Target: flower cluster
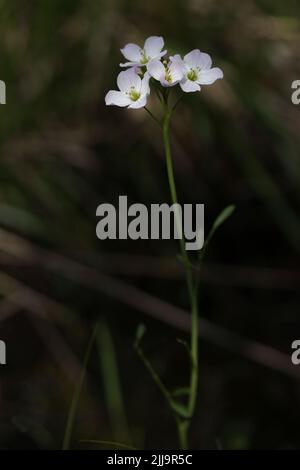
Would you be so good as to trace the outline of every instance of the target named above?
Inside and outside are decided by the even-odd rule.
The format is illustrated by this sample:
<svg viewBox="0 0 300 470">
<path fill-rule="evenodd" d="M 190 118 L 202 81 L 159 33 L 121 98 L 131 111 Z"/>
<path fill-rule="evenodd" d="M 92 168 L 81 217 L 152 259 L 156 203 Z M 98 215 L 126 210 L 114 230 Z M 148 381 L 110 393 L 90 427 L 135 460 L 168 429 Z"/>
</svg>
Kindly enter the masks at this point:
<svg viewBox="0 0 300 470">
<path fill-rule="evenodd" d="M 164 41 L 162 37 L 151 36 L 146 40 L 143 47 L 131 43 L 126 45 L 121 51 L 127 61 L 119 66 L 129 68 L 119 74 L 117 79 L 118 91 L 109 91 L 105 98 L 106 105 L 114 105 L 136 109 L 141 108 L 146 106 L 147 98 L 150 93 L 150 87 L 149 82 L 151 78 L 157 81 L 165 88 L 174 86 L 178 84 L 185 93 L 201 91 L 201 85 L 208 85 L 212 84 L 217 80 L 223 78 L 223 73 L 221 69 L 216 67 L 212 67 L 212 60 L 209 55 L 196 49 L 186 54 L 183 58 L 178 54 L 165 59 L 167 52 L 164 48 Z"/>
</svg>

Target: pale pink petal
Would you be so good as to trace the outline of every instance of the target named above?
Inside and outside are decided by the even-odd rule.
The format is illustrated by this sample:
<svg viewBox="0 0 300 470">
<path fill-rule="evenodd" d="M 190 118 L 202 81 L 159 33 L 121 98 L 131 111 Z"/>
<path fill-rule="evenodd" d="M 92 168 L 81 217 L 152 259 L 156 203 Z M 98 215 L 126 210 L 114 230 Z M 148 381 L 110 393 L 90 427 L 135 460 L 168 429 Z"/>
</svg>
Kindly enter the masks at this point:
<svg viewBox="0 0 300 470">
<path fill-rule="evenodd" d="M 141 80 L 140 76 L 136 73 L 134 69 L 132 69 L 132 68 L 128 70 L 120 73 L 117 78 L 117 82 L 119 89 L 123 92 L 128 92 L 133 87 L 137 89 L 140 89 L 141 85 Z"/>
<path fill-rule="evenodd" d="M 141 49 L 138 45 L 130 43 L 131 44 L 127 44 L 122 50 L 121 48 L 121 52 L 128 61 L 133 62 L 140 62 L 141 56 Z"/>
<path fill-rule="evenodd" d="M 170 56 L 170 62 L 177 61 L 175 62 L 179 62 L 183 64 L 184 64 L 184 63 L 180 55 L 178 54 L 177 54 L 173 56 Z"/>
<path fill-rule="evenodd" d="M 175 85 L 172 81 L 171 83 L 164 78 L 166 77 L 162 77 L 160 81 L 161 85 L 164 87 L 171 87 Z"/>
<path fill-rule="evenodd" d="M 187 93 L 194 92 L 202 90 L 201 89 L 199 84 L 193 81 L 186 79 L 181 82 L 180 81 L 180 86 L 183 91 Z"/>
<path fill-rule="evenodd" d="M 138 74 L 139 74 L 141 70 L 141 67 L 139 63 L 137 66 L 136 64 L 133 68 L 133 69 L 137 75 Z"/>
<path fill-rule="evenodd" d="M 147 95 L 150 94 L 150 87 L 149 82 L 150 80 L 150 76 L 148 72 L 146 72 L 142 80 L 140 92 L 142 95 L 147 94 Z"/>
<path fill-rule="evenodd" d="M 165 68 L 163 64 L 158 60 L 151 60 L 148 65 L 147 69 L 150 75 L 151 76 L 156 79 L 156 80 L 161 81 L 165 75 Z"/>
<path fill-rule="evenodd" d="M 123 68 L 130 67 L 135 67 L 140 65 L 140 62 L 128 62 L 124 63 L 120 63 L 119 66 Z"/>
<path fill-rule="evenodd" d="M 119 91 L 116 91 L 110 90 L 105 97 L 105 102 L 107 106 L 115 105 L 120 107 L 124 107 L 129 105 L 131 102 L 129 98 L 126 95 Z"/>
<path fill-rule="evenodd" d="M 177 54 L 173 56 L 170 56 L 170 61 L 172 61 L 174 59 L 178 61 L 179 61 L 181 60 L 182 62 L 182 58 L 181 58 L 180 54 Z"/>
<path fill-rule="evenodd" d="M 203 70 L 207 70 L 211 68 L 212 64 L 212 60 L 209 54 L 201 52 L 201 56 L 200 57 L 198 66 Z"/>
<path fill-rule="evenodd" d="M 206 53 L 202 53 L 199 49 L 196 49 L 184 56 L 184 60 L 188 65 L 191 68 L 198 68 L 206 70 L 206 69 L 210 69 L 211 65 L 212 65 L 212 61 L 211 57 L 207 54 Z"/>
<path fill-rule="evenodd" d="M 147 57 L 153 58 L 158 56 L 161 52 L 162 49 L 164 45 L 164 41 L 162 37 L 153 36 L 148 38 L 145 42 L 144 47 L 145 52 Z"/>
<path fill-rule="evenodd" d="M 157 54 L 156 58 L 159 59 L 160 59 L 167 54 L 167 50 L 165 50 L 163 51 L 158 54 Z"/>
<path fill-rule="evenodd" d="M 171 75 L 173 84 L 177 83 L 183 79 L 184 74 L 184 70 L 182 61 L 177 58 L 176 60 L 175 57 L 171 60 L 169 67 L 169 70 Z"/>
<path fill-rule="evenodd" d="M 175 55 L 170 57 L 170 62 L 176 62 L 176 63 L 181 65 L 183 71 L 183 75 L 184 74 L 190 70 L 190 68 L 183 60 L 179 54 L 177 54 Z"/>
<path fill-rule="evenodd" d="M 224 75 L 221 69 L 216 67 L 209 70 L 204 70 L 200 72 L 197 82 L 198 83 L 202 85 L 209 85 L 213 84 L 216 80 L 221 79 L 222 79 Z"/>
</svg>

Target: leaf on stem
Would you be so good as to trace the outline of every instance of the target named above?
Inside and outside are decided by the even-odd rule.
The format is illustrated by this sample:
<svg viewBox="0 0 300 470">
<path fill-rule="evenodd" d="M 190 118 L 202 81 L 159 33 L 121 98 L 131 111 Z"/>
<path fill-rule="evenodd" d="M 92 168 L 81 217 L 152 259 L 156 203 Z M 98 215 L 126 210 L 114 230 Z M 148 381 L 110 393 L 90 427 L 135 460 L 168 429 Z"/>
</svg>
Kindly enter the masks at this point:
<svg viewBox="0 0 300 470">
<path fill-rule="evenodd" d="M 225 208 L 220 213 L 215 220 L 206 240 L 204 246 L 200 252 L 199 250 L 199 259 L 202 260 L 206 251 L 208 245 L 215 233 L 226 221 L 233 213 L 235 209 L 235 205 L 230 205 Z"/>
<path fill-rule="evenodd" d="M 235 207 L 234 205 L 229 205 L 222 211 L 216 219 L 213 225 L 212 230 L 212 234 L 233 214 Z"/>
</svg>

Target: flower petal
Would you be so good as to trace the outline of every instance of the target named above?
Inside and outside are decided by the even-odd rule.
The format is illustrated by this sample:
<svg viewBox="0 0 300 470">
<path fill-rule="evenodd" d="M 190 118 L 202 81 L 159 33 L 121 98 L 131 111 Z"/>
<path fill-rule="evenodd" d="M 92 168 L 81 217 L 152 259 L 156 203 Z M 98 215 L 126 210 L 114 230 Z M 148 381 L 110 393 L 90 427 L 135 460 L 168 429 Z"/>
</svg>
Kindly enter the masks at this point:
<svg viewBox="0 0 300 470">
<path fill-rule="evenodd" d="M 119 91 L 116 91 L 110 90 L 105 97 L 105 102 L 107 106 L 115 105 L 120 107 L 124 107 L 129 105 L 131 102 L 129 98 L 123 93 Z"/>
<path fill-rule="evenodd" d="M 187 93 L 192 92 L 200 91 L 201 89 L 200 85 L 197 83 L 193 81 L 186 79 L 180 82 L 180 86 L 183 91 Z"/>
<path fill-rule="evenodd" d="M 204 70 L 200 72 L 199 77 L 197 81 L 198 84 L 206 85 L 210 85 L 214 83 L 217 79 L 222 79 L 224 75 L 221 69 L 216 67 L 209 70 Z"/>
<path fill-rule="evenodd" d="M 124 63 L 120 63 L 119 66 L 123 68 L 126 67 L 135 67 L 140 65 L 140 62 L 128 62 Z"/>
<path fill-rule="evenodd" d="M 170 61 L 173 62 L 171 61 L 175 61 L 179 62 L 184 63 L 180 55 L 181 54 L 177 54 L 173 56 L 170 56 Z"/>
<path fill-rule="evenodd" d="M 156 58 L 159 59 L 160 59 L 167 54 L 167 50 L 165 50 L 163 51 L 158 54 L 157 54 Z"/>
<path fill-rule="evenodd" d="M 139 90 L 141 86 L 141 79 L 139 75 L 136 72 L 134 68 L 130 68 L 130 69 L 120 73 L 117 78 L 117 82 L 119 89 L 123 92 L 128 92 L 133 87 Z"/>
<path fill-rule="evenodd" d="M 122 49 L 121 48 L 121 52 L 128 61 L 133 62 L 138 62 L 139 64 L 141 57 L 141 47 L 135 44 L 129 43 Z"/>
<path fill-rule="evenodd" d="M 150 79 L 150 74 L 147 72 L 146 72 L 142 80 L 141 87 L 140 91 L 141 95 L 147 94 L 148 96 L 150 93 L 150 87 L 149 83 Z"/>
<path fill-rule="evenodd" d="M 206 53 L 202 53 L 199 49 L 196 49 L 184 56 L 184 62 L 186 62 L 190 68 L 195 68 L 199 67 L 201 69 L 205 70 L 210 69 L 212 65 L 212 61 L 211 57 L 207 54 Z"/>
<path fill-rule="evenodd" d="M 157 57 L 161 52 L 162 49 L 164 45 L 164 40 L 162 37 L 154 36 L 153 36 L 148 38 L 145 42 L 144 47 L 145 52 L 148 57 L 153 58 Z"/>
<path fill-rule="evenodd" d="M 184 67 L 181 59 L 177 57 L 173 57 L 170 61 L 169 69 L 172 79 L 172 84 L 175 84 L 182 80 L 184 75 Z"/>
<path fill-rule="evenodd" d="M 207 70 L 211 68 L 212 64 L 212 60 L 210 55 L 206 53 L 201 52 L 200 60 L 199 61 L 199 65 L 202 70 Z"/>
<path fill-rule="evenodd" d="M 147 95 L 141 95 L 141 96 L 137 101 L 131 102 L 130 106 L 128 106 L 128 108 L 133 109 L 138 109 L 144 107 L 145 107 L 147 100 Z"/>
<path fill-rule="evenodd" d="M 162 64 L 160 60 L 154 60 L 156 59 L 149 61 L 147 69 L 150 75 L 151 76 L 155 79 L 159 81 L 160 81 L 164 78 L 165 74 L 165 68 L 163 64 Z"/>
</svg>

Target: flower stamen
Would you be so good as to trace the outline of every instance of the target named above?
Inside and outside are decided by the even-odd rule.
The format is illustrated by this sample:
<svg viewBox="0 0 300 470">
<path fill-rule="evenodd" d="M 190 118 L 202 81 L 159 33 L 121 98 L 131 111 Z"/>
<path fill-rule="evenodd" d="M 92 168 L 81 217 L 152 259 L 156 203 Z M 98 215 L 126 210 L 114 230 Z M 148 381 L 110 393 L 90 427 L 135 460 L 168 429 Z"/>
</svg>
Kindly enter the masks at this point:
<svg viewBox="0 0 300 470">
<path fill-rule="evenodd" d="M 198 71 L 194 69 L 192 69 L 188 72 L 187 77 L 188 79 L 192 81 L 196 81 L 198 78 Z"/>
<path fill-rule="evenodd" d="M 141 65 L 145 65 L 149 62 L 149 58 L 146 54 L 145 50 L 142 50 L 141 53 Z"/>
<path fill-rule="evenodd" d="M 165 80 L 169 83 L 171 84 L 172 82 L 172 78 L 168 65 L 169 65 L 167 61 L 163 61 L 163 64 L 165 68 Z"/>
<path fill-rule="evenodd" d="M 140 98 L 141 94 L 133 87 L 132 86 L 130 92 L 128 92 L 128 95 L 131 100 L 132 101 L 136 101 Z"/>
</svg>

